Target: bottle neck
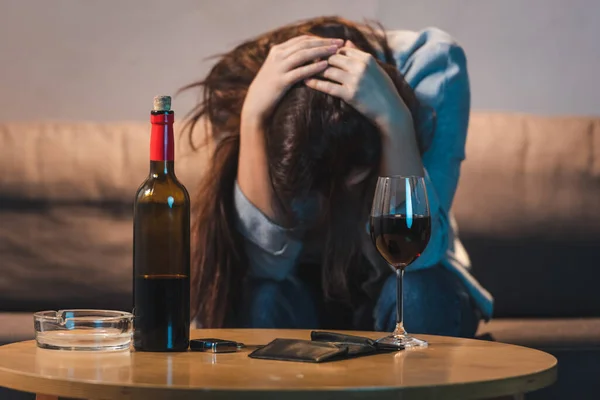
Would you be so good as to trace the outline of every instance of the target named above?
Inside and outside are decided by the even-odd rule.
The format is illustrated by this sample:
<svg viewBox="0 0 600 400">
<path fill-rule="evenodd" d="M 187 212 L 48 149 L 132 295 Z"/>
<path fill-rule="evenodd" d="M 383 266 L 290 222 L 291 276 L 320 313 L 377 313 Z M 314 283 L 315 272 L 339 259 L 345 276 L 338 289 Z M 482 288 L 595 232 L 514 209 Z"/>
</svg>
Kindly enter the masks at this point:
<svg viewBox="0 0 600 400">
<path fill-rule="evenodd" d="M 174 161 L 150 161 L 150 176 L 155 179 L 164 179 L 168 177 L 172 178 L 175 176 L 174 169 Z"/>
<path fill-rule="evenodd" d="M 150 175 L 155 178 L 164 177 L 170 175 L 174 175 L 174 135 L 173 131 L 174 111 L 151 111 L 151 122 L 152 126 L 151 131 L 150 156 Z"/>
</svg>

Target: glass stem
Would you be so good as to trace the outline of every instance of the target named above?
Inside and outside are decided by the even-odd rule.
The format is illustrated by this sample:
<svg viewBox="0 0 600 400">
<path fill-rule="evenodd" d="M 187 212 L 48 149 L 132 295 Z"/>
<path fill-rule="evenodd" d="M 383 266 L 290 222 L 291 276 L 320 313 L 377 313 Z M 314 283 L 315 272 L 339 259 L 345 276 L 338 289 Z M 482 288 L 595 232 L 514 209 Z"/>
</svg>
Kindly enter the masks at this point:
<svg viewBox="0 0 600 400">
<path fill-rule="evenodd" d="M 407 334 L 403 326 L 403 286 L 404 268 L 396 268 L 397 284 L 397 316 L 396 321 L 397 321 L 395 330 L 393 333 L 394 336 L 403 336 Z"/>
</svg>

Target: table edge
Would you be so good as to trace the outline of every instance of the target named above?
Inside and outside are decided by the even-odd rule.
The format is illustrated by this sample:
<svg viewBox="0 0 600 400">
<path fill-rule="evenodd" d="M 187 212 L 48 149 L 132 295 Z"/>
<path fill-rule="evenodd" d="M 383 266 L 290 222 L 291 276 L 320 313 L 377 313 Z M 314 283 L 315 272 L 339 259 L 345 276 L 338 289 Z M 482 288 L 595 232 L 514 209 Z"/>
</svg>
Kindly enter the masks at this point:
<svg viewBox="0 0 600 400">
<path fill-rule="evenodd" d="M 435 397 L 441 395 L 445 398 L 472 398 L 509 395 L 534 391 L 548 386 L 556 381 L 558 360 L 551 354 L 537 349 L 500 342 L 490 342 L 495 344 L 518 347 L 540 353 L 552 360 L 552 364 L 547 368 L 523 375 L 471 382 L 459 382 L 448 384 L 418 386 L 338 387 L 276 388 L 222 388 L 175 386 L 166 387 L 161 385 L 145 384 L 108 384 L 89 381 L 63 379 L 59 380 L 27 372 L 16 372 L 8 368 L 0 367 L 0 382 L 5 382 L 0 385 L 11 389 L 28 392 L 34 392 L 41 387 L 49 387 L 44 389 L 44 394 L 59 396 L 87 398 L 99 396 L 103 398 L 142 398 L 146 400 L 163 398 L 167 392 L 172 395 L 176 392 L 186 398 L 197 397 L 219 399 L 231 396 L 252 399 L 275 397 L 284 394 L 291 399 L 309 395 L 318 399 L 351 394 L 360 398 L 378 397 L 378 399 L 395 398 L 400 394 L 408 397 L 427 394 Z M 7 344 L 6 346 L 29 343 L 36 347 L 35 339 Z M 483 341 L 479 339 L 461 339 L 466 340 Z M 297 330 L 302 333 L 307 330 Z M 377 332 L 367 332 L 372 335 Z"/>
<path fill-rule="evenodd" d="M 96 382 L 76 380 L 60 380 L 27 373 L 15 373 L 0 367 L 0 382 L 5 375 L 9 383 L 0 385 L 13 390 L 34 393 L 41 387 L 54 386 L 51 390 L 45 389 L 43 394 L 68 397 L 73 397 L 75 393 L 82 398 L 92 398 L 97 397 L 118 399 L 129 398 L 162 399 L 168 393 L 172 395 L 174 391 L 199 398 L 227 398 L 232 395 L 238 398 L 278 398 L 283 395 L 290 399 L 301 398 L 310 394 L 313 400 L 328 399 L 335 395 L 346 396 L 351 393 L 361 398 L 375 397 L 379 399 L 395 398 L 399 395 L 412 397 L 402 397 L 407 400 L 415 396 L 421 399 L 425 392 L 434 397 L 441 395 L 446 399 L 459 398 L 461 399 L 511 395 L 530 392 L 552 385 L 557 379 L 557 359 L 550 368 L 529 374 L 496 380 L 421 386 L 342 387 L 300 388 L 280 389 L 256 388 L 232 389 L 222 388 L 193 388 L 177 386 L 166 387 L 161 385 L 141 384 L 134 385 L 100 384 Z M 17 382 L 24 377 L 28 378 L 26 384 L 13 384 L 15 377 Z M 503 383 L 490 392 L 490 385 Z"/>
</svg>

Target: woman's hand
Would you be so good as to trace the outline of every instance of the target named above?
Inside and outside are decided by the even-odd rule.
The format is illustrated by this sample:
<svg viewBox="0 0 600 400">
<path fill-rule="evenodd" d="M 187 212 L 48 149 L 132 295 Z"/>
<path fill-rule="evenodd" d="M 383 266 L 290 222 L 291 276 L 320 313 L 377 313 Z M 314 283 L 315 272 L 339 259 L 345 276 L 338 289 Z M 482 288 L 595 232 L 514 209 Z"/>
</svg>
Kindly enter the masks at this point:
<svg viewBox="0 0 600 400">
<path fill-rule="evenodd" d="M 423 176 L 424 172 L 420 153 L 416 137 L 411 113 L 399 94 L 393 82 L 389 76 L 379 65 L 373 56 L 360 50 L 352 42 L 347 41 L 344 47 L 336 54 L 327 59 L 330 66 L 319 75 L 329 81 L 315 78 L 306 79 L 304 84 L 314 89 L 342 99 L 372 121 L 380 130 L 382 134 L 383 151 L 379 174 L 383 176 L 400 175 L 410 175 Z"/>
<path fill-rule="evenodd" d="M 302 80 L 324 71 L 328 65 L 327 58 L 336 53 L 345 42 L 341 39 L 327 39 L 306 35 L 293 38 L 283 43 L 276 45 L 271 48 L 267 57 L 248 90 L 242 110 L 242 123 L 250 121 L 260 124 L 270 113 L 286 91 L 293 85 Z M 315 61 L 319 59 L 324 61 Z"/>
<path fill-rule="evenodd" d="M 305 80 L 305 84 L 314 89 L 342 99 L 376 124 L 383 132 L 388 133 L 394 126 L 412 124 L 412 115 L 400 96 L 392 80 L 380 66 L 371 54 L 361 51 L 352 42 L 347 41 L 344 47 L 328 59 L 329 67 L 318 75 L 330 81 L 313 78 Z"/>
<path fill-rule="evenodd" d="M 299 36 L 283 43 L 272 47 L 267 57 L 249 88 L 242 108 L 240 134 L 240 149 L 237 176 L 237 180 L 240 188 L 248 200 L 270 219 L 278 223 L 277 216 L 273 207 L 273 191 L 270 178 L 263 131 L 265 118 L 270 114 L 277 103 L 285 93 L 293 84 L 323 71 L 328 65 L 327 58 L 335 53 L 343 44 L 344 40 L 326 39 L 310 36 Z M 324 60 L 314 62 L 319 59 Z"/>
</svg>

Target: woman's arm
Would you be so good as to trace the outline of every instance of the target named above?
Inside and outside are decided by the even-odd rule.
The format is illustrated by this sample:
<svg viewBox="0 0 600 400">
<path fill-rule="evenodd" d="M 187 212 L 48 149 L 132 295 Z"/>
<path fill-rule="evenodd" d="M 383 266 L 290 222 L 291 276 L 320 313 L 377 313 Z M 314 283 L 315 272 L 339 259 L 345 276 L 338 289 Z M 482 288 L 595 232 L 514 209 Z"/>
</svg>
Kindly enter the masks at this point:
<svg viewBox="0 0 600 400">
<path fill-rule="evenodd" d="M 470 92 L 464 52 L 447 34 L 436 29 L 430 29 L 420 33 L 410 32 L 398 32 L 391 40 L 391 47 L 396 51 L 400 70 L 422 104 L 435 110 L 438 119 L 432 136 L 420 131 L 428 149 L 421 155 L 418 149 L 414 125 L 406 106 L 395 89 L 391 80 L 375 62 L 369 54 L 359 51 L 350 43 L 329 59 L 330 67 L 321 74 L 330 81 L 314 79 L 307 80 L 306 84 L 315 89 L 343 99 L 373 121 L 381 129 L 383 140 L 383 155 L 381 175 L 424 175 L 429 199 L 432 222 L 432 233 L 430 241 L 422 256 L 411 265 L 411 269 L 431 267 L 439 263 L 444 256 L 448 246 L 449 219 L 448 215 L 457 186 L 465 146 L 470 106 Z"/>
<path fill-rule="evenodd" d="M 465 148 L 470 109 L 470 89 L 466 57 L 463 49 L 446 33 L 436 28 L 430 28 L 420 32 L 394 31 L 389 33 L 388 38 L 400 70 L 408 84 L 413 88 L 417 97 L 422 104 L 435 110 L 437 120 L 435 126 L 423 128 L 423 133 L 427 143 L 426 150 L 422 155 L 423 164 L 428 172 L 443 210 L 447 212 L 450 210 L 460 175 L 460 166 L 465 157 Z"/>
<path fill-rule="evenodd" d="M 269 172 L 263 123 L 284 93 L 295 83 L 319 72 L 327 67 L 327 61 L 313 63 L 312 61 L 335 53 L 344 40 L 318 38 L 313 36 L 301 36 L 272 47 L 266 60 L 249 88 L 243 107 L 241 116 L 240 149 L 237 178 L 234 190 L 235 215 L 237 228 L 246 240 L 244 244 L 251 274 L 257 277 L 281 280 L 288 276 L 293 268 L 302 248 L 302 243 L 290 235 L 292 230 L 281 226 L 273 207 L 273 194 Z"/>
<path fill-rule="evenodd" d="M 428 29 L 420 33 L 406 32 L 391 33 L 390 41 L 394 48 L 398 48 L 397 56 L 400 69 L 409 85 L 413 88 L 421 103 L 432 108 L 436 113 L 436 123 L 426 151 L 422 155 L 423 164 L 427 173 L 425 178 L 432 216 L 432 235 L 429 243 L 422 256 L 411 265 L 411 269 L 424 268 L 439 264 L 448 248 L 448 232 L 450 228 L 449 214 L 459 180 L 461 163 L 464 159 L 470 109 L 470 89 L 466 59 L 463 49 L 446 33 L 436 29 Z"/>
<path fill-rule="evenodd" d="M 334 54 L 343 43 L 340 39 L 325 39 L 312 36 L 299 36 L 272 47 L 265 61 L 250 86 L 242 107 L 240 141 L 240 150 L 237 179 L 240 188 L 250 202 L 269 218 L 277 223 L 276 216 L 272 206 L 273 193 L 270 181 L 263 128 L 263 123 L 286 91 L 295 83 L 324 70 L 328 66 L 326 61 L 312 61 Z"/>
<path fill-rule="evenodd" d="M 272 203 L 273 193 L 269 175 L 267 155 L 265 150 L 266 144 L 261 122 L 253 118 L 242 118 L 241 122 L 240 141 L 240 148 L 238 164 L 237 181 L 239 188 L 245 195 L 251 203 L 269 218 L 274 221 L 275 219 L 275 213 L 272 207 Z"/>
</svg>

